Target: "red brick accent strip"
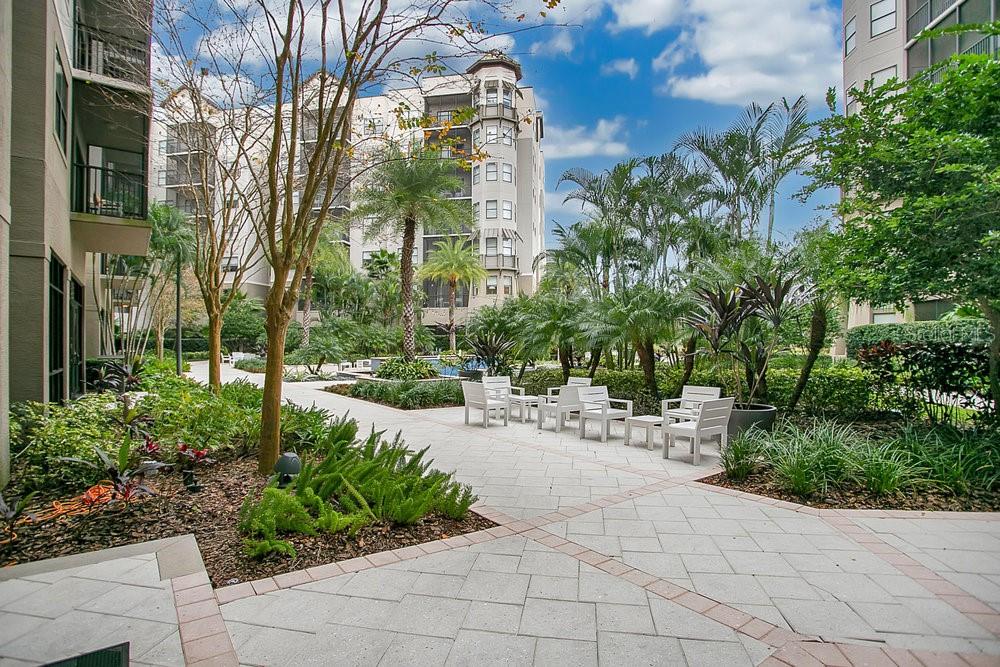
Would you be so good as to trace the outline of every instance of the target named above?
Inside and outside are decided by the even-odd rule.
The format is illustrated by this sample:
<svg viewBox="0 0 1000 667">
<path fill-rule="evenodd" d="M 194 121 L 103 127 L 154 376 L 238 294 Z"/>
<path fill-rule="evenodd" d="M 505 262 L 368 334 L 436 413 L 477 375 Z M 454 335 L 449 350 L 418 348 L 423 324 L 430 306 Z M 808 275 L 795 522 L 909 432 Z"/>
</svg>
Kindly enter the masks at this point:
<svg viewBox="0 0 1000 667">
<path fill-rule="evenodd" d="M 224 667 L 237 667 L 239 662 L 229 634 L 219 608 L 216 595 L 212 594 L 210 580 L 204 572 L 173 578 L 171 584 L 179 625 L 179 631 L 185 664 L 201 667 L 215 666 Z M 248 587 L 253 595 L 253 586 L 248 583 L 240 585 Z"/>
</svg>

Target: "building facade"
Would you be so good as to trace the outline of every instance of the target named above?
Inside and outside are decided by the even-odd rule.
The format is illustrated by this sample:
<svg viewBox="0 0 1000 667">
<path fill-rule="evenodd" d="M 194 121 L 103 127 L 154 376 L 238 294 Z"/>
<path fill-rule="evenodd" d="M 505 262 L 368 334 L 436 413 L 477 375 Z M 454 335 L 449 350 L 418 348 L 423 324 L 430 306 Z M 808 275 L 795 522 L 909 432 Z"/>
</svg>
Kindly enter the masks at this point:
<svg viewBox="0 0 1000 667">
<path fill-rule="evenodd" d="M 916 39 L 921 31 L 963 24 L 984 23 L 1000 19 L 1000 0 L 843 0 L 843 82 L 846 100 L 845 111 L 849 115 L 857 108 L 849 93 L 852 88 L 861 88 L 867 80 L 878 86 L 894 78 L 904 79 L 912 77 L 957 53 L 997 54 L 1000 50 L 1000 39 L 973 32 L 947 35 L 925 40 Z M 953 308 L 954 304 L 943 300 L 914 303 L 901 311 L 891 307 L 873 307 L 868 304 L 851 301 L 846 314 L 848 328 L 861 325 L 936 319 Z"/>
<path fill-rule="evenodd" d="M 522 86 L 520 64 L 500 54 L 479 59 L 464 75 L 429 77 L 416 87 L 394 89 L 382 95 L 358 98 L 351 112 L 353 154 L 350 170 L 363 173 L 366 162 L 390 141 L 402 144 L 447 138 L 440 149 L 446 158 L 477 153 L 482 157 L 468 169 L 456 169 L 463 186 L 449 196 L 469 203 L 474 222 L 472 227 L 455 233 L 468 239 L 480 256 L 488 275 L 481 283 L 459 290 L 457 319 L 460 324 L 477 307 L 535 291 L 542 275 L 534 260 L 544 251 L 544 156 L 541 146 L 545 126 L 531 87 Z M 192 215 L 198 214 L 197 198 L 207 192 L 197 175 L 210 170 L 190 166 L 204 147 L 186 138 L 190 123 L 186 115 L 158 109 L 153 121 L 152 144 L 151 195 Z M 361 223 L 344 230 L 342 239 L 353 265 L 360 270 L 379 249 L 399 253 L 401 239 L 388 236 L 369 239 Z M 427 280 L 422 286 L 426 296 L 421 318 L 425 324 L 447 323 L 448 286 Z M 241 289 L 251 296 L 263 298 L 271 284 L 271 273 L 265 261 L 256 261 L 246 273 Z M 425 262 L 444 235 L 432 230 L 419 230 L 417 238 L 415 263 Z M 315 128 L 304 122 L 297 137 L 301 162 L 316 141 Z M 350 192 L 358 183 L 346 184 L 333 203 L 332 215 L 341 215 L 352 206 Z M 253 244 L 243 242 L 223 264 L 224 270 L 248 264 L 238 249 Z M 411 127 L 399 119 L 430 118 L 430 126 Z M 216 195 L 215 207 L 225 206 L 222 193 Z M 198 128 L 197 136 L 206 136 L 205 128 Z M 222 150 L 222 142 L 209 142 Z"/>
<path fill-rule="evenodd" d="M 138 3 L 112 3 L 105 0 L 16 0 L 0 4 L 0 42 L 5 53 L 0 59 L 0 128 L 0 281 L 0 330 L 0 420 L 5 420 L 10 401 L 63 401 L 83 392 L 86 355 L 96 352 L 97 304 L 89 281 L 102 279 L 95 269 L 95 252 L 145 254 L 150 235 L 146 212 L 149 111 L 151 103 L 149 80 L 149 22 L 134 13 Z M 6 442 L 0 439 L 0 479 L 6 479 Z M 6 423 L 0 425 L 0 438 L 7 438 Z"/>
</svg>

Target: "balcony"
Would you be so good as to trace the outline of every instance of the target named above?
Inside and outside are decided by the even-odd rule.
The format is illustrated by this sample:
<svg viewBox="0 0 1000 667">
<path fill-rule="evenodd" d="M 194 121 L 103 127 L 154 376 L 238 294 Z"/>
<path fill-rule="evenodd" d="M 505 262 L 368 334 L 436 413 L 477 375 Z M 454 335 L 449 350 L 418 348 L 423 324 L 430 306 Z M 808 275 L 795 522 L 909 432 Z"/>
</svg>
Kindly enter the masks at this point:
<svg viewBox="0 0 1000 667">
<path fill-rule="evenodd" d="M 186 170 L 174 170 L 168 169 L 159 171 L 159 177 L 158 184 L 162 186 L 171 187 L 200 187 L 202 184 L 200 170 L 193 170 L 189 172 Z M 214 174 L 210 172 L 208 180 L 208 186 L 214 186 Z"/>
<path fill-rule="evenodd" d="M 963 50 L 963 54 L 981 55 L 1000 54 L 1000 38 L 987 35 L 978 41 Z"/>
<path fill-rule="evenodd" d="M 145 88 L 149 88 L 149 76 L 150 66 L 148 42 L 109 32 L 77 22 L 74 68 L 95 75 Z"/>
<path fill-rule="evenodd" d="M 71 204 L 71 228 L 74 239 L 83 250 L 91 252 L 107 252 L 134 255 L 144 255 L 147 250 L 152 227 L 147 222 L 147 187 L 145 174 L 79 164 L 74 164 L 73 169 Z"/>
<path fill-rule="evenodd" d="M 477 107 L 477 116 L 481 119 L 491 119 L 500 118 L 513 120 L 517 120 L 517 115 L 516 111 L 513 107 L 503 104 L 482 104 Z"/>
<path fill-rule="evenodd" d="M 206 152 L 209 150 L 209 144 L 207 140 L 203 138 L 194 138 L 186 139 L 174 137 L 161 142 L 161 150 L 164 155 L 177 155 Z"/>
<path fill-rule="evenodd" d="M 482 255 L 481 258 L 485 269 L 490 270 L 518 270 L 519 266 L 518 256 L 509 255 Z"/>
</svg>

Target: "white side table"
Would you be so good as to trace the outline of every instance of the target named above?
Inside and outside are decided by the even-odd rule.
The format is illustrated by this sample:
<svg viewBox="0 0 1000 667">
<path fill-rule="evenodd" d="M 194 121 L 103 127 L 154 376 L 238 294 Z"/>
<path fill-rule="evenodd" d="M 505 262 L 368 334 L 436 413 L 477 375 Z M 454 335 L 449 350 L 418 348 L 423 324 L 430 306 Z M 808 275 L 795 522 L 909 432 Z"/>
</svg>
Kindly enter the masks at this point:
<svg viewBox="0 0 1000 667">
<path fill-rule="evenodd" d="M 633 426 L 645 429 L 646 450 L 653 450 L 653 441 L 654 429 L 663 424 L 663 418 L 655 415 L 645 415 L 639 416 L 628 417 L 625 422 L 625 445 L 630 446 L 631 430 Z"/>
</svg>

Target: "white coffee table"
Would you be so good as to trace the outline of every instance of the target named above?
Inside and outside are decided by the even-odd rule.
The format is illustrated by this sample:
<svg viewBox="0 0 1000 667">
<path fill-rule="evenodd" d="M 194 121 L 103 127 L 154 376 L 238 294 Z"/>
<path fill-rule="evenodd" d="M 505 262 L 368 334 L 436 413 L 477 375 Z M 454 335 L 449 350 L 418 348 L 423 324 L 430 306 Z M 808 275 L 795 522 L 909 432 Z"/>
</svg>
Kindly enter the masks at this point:
<svg viewBox="0 0 1000 667">
<path fill-rule="evenodd" d="M 646 446 L 647 450 L 653 450 L 653 441 L 654 429 L 663 424 L 663 418 L 655 415 L 645 415 L 628 417 L 625 422 L 625 445 L 629 447 L 632 427 L 644 428 L 646 437 Z"/>
</svg>

